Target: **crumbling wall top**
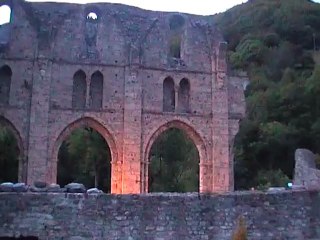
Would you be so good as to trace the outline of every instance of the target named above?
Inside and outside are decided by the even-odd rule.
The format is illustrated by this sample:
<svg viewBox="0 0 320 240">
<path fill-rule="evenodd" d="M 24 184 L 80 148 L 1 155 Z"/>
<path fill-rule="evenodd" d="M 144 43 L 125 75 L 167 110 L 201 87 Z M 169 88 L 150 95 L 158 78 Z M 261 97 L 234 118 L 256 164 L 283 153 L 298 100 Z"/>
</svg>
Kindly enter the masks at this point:
<svg viewBox="0 0 320 240">
<path fill-rule="evenodd" d="M 49 57 L 70 62 L 80 62 L 106 64 L 139 64 L 155 68 L 170 68 L 194 71 L 211 72 L 214 59 L 219 47 L 219 43 L 223 41 L 222 35 L 215 26 L 213 16 L 201 16 L 183 13 L 151 11 L 121 4 L 105 3 L 79 4 L 43 2 L 29 2 L 22 0 L 12 1 L 12 21 L 11 34 L 3 32 L 0 35 L 11 35 L 6 53 L 6 58 L 21 58 L 21 54 L 26 58 L 33 58 L 34 54 L 38 54 L 42 57 Z M 173 28 L 171 23 L 177 15 L 184 23 L 177 29 Z"/>
</svg>

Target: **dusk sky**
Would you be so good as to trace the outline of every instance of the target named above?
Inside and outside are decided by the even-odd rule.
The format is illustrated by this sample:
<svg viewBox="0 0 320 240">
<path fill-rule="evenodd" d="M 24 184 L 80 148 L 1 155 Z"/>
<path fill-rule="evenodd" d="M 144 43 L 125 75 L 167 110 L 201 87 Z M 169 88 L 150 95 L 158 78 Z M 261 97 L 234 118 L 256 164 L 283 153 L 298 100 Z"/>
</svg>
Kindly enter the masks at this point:
<svg viewBox="0 0 320 240">
<path fill-rule="evenodd" d="M 236 5 L 246 2 L 248 0 L 185 0 L 110 0 L 106 1 L 98 0 L 54 0 L 53 2 L 69 2 L 82 4 L 86 3 L 101 2 L 105 2 L 120 3 L 128 5 L 136 6 L 142 8 L 151 10 L 168 11 L 173 11 L 189 13 L 197 14 L 202 15 L 210 15 L 215 13 L 222 12 Z M 4 10 L 0 8 L 0 24 L 7 22 L 8 17 L 10 13 L 7 8 Z M 45 2 L 42 0 L 28 0 L 31 2 Z M 320 0 L 316 0 L 314 1 L 320 3 Z"/>
<path fill-rule="evenodd" d="M 54 2 L 67 2 L 82 3 L 103 2 L 107 2 L 120 3 L 128 5 L 136 6 L 142 8 L 151 10 L 168 11 L 176 11 L 190 13 L 205 15 L 213 14 L 219 12 L 224 11 L 229 8 L 235 5 L 240 4 L 248 0 L 215 0 L 217 1 L 211 0 L 177 0 L 113 0 L 105 1 L 107 0 L 102 1 L 96 0 L 57 0 Z M 38 2 L 42 0 L 30 0 L 34 2 Z"/>
<path fill-rule="evenodd" d="M 51 2 L 69 2 L 83 4 L 88 3 L 99 2 L 103 2 L 120 3 L 128 5 L 135 6 L 145 9 L 153 10 L 166 11 L 173 11 L 189 13 L 204 15 L 208 15 L 224 11 L 229 8 L 247 1 L 248 0 L 221 0 L 217 1 L 211 0 L 159 0 L 103 0 L 105 1 L 99 0 L 56 0 Z M 0 25 L 8 20 L 9 11 L 0 11 Z M 42 0 L 28 0 L 31 2 L 45 2 Z"/>
</svg>

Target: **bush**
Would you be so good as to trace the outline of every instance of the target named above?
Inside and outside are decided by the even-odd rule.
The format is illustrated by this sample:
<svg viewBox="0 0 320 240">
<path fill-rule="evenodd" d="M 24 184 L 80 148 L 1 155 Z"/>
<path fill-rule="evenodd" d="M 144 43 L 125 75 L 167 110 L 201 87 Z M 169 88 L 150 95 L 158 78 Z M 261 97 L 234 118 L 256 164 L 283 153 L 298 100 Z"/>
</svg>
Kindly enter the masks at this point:
<svg viewBox="0 0 320 240">
<path fill-rule="evenodd" d="M 268 48 L 277 47 L 279 46 L 280 40 L 279 36 L 275 33 L 269 33 L 264 36 L 264 43 Z"/>
<path fill-rule="evenodd" d="M 290 180 L 287 175 L 286 175 L 279 169 L 277 170 L 263 170 L 259 171 L 257 177 L 258 189 L 263 190 L 273 186 L 274 187 L 285 187 Z"/>
<path fill-rule="evenodd" d="M 316 154 L 315 163 L 316 161 L 316 166 L 319 170 L 320 168 L 320 155 L 318 154 Z"/>
<path fill-rule="evenodd" d="M 238 221 L 237 227 L 232 237 L 232 240 L 247 240 L 247 230 L 244 218 L 242 217 L 240 217 Z"/>
<path fill-rule="evenodd" d="M 236 48 L 236 52 L 232 53 L 230 56 L 230 60 L 232 65 L 236 68 L 244 68 L 253 62 L 258 62 L 258 63 L 262 62 L 263 57 L 266 49 L 265 48 L 264 43 L 257 39 L 249 39 L 242 41 Z"/>
</svg>

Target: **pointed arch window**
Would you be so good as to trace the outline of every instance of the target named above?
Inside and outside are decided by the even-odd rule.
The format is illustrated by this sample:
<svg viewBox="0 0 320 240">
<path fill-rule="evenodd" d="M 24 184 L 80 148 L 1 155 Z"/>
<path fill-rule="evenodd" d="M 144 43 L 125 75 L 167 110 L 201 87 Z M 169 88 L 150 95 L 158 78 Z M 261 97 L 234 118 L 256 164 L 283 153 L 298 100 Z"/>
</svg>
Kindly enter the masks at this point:
<svg viewBox="0 0 320 240">
<path fill-rule="evenodd" d="M 72 108 L 77 109 L 84 109 L 86 105 L 86 91 L 87 87 L 86 80 L 86 74 L 81 70 L 80 70 L 76 72 L 73 77 L 73 87 L 72 104 Z"/>
<path fill-rule="evenodd" d="M 6 65 L 0 68 L 0 104 L 7 105 L 9 105 L 10 95 L 11 82 L 12 72 L 10 67 Z"/>
<path fill-rule="evenodd" d="M 169 49 L 169 56 L 175 58 L 180 59 L 181 57 L 181 45 L 183 32 L 183 28 L 185 23 L 185 19 L 180 15 L 176 14 L 172 16 L 171 17 L 169 21 L 170 32 Z"/>
<path fill-rule="evenodd" d="M 180 81 L 178 95 L 178 106 L 179 112 L 186 113 L 188 113 L 190 110 L 189 102 L 190 96 L 190 84 L 188 79 L 184 78 Z"/>
<path fill-rule="evenodd" d="M 174 112 L 175 110 L 175 97 L 174 82 L 172 78 L 170 77 L 168 77 L 164 80 L 163 85 L 163 111 L 166 112 Z"/>
<path fill-rule="evenodd" d="M 98 72 L 93 73 L 91 77 L 90 88 L 90 108 L 93 109 L 100 109 L 102 108 L 103 96 L 103 75 L 100 71 L 96 71 Z"/>
</svg>

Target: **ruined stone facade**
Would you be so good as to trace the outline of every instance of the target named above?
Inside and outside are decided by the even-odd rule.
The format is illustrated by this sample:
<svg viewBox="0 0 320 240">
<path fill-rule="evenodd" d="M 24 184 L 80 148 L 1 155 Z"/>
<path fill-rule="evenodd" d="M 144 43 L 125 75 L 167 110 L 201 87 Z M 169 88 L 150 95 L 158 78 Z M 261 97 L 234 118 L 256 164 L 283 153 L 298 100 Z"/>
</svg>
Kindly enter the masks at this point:
<svg viewBox="0 0 320 240">
<path fill-rule="evenodd" d="M 0 26 L 0 80 L 1 84 L 0 121 L 10 127 L 18 140 L 20 151 L 19 181 L 31 183 L 35 180 L 56 183 L 57 169 L 57 157 L 60 145 L 74 129 L 85 126 L 94 128 L 105 138 L 110 148 L 112 161 L 111 193 L 142 193 L 148 191 L 148 174 L 149 154 L 152 144 L 161 133 L 173 127 L 183 130 L 194 142 L 199 152 L 200 192 L 223 192 L 233 190 L 233 170 L 232 143 L 237 132 L 239 119 L 243 117 L 245 108 L 242 83 L 246 76 L 228 76 L 226 54 L 227 47 L 220 34 L 215 27 L 212 18 L 185 14 L 156 12 L 115 4 L 92 4 L 86 5 L 47 3 L 32 3 L 21 0 L 17 1 L 5 0 L 0 2 L 11 7 L 11 22 Z"/>
</svg>

